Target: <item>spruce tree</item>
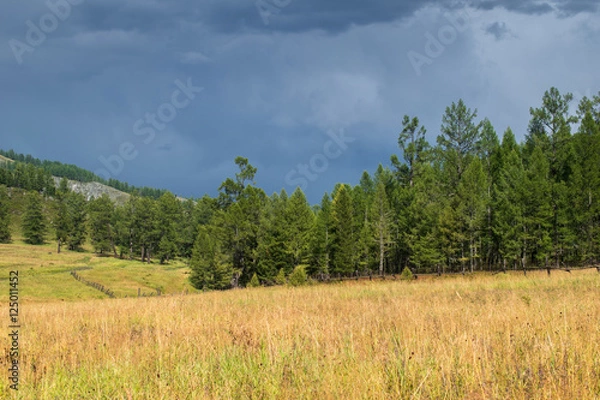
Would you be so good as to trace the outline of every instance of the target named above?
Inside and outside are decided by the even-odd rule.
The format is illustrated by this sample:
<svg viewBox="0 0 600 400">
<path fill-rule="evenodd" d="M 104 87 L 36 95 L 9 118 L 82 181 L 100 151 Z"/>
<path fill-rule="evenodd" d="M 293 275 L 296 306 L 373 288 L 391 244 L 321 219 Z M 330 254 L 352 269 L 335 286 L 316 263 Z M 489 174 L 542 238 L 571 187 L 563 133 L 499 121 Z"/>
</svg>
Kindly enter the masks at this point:
<svg viewBox="0 0 600 400">
<path fill-rule="evenodd" d="M 297 188 L 287 202 L 285 214 L 286 228 L 286 237 L 291 253 L 291 262 L 293 267 L 302 264 L 306 261 L 309 245 L 310 234 L 314 223 L 314 215 L 306 198 L 302 190 Z"/>
<path fill-rule="evenodd" d="M 526 170 L 526 177 L 524 185 L 524 192 L 527 196 L 524 200 L 524 210 L 523 214 L 524 224 L 524 239 L 522 263 L 523 268 L 526 268 L 526 263 L 529 258 L 532 262 L 541 263 L 547 265 L 552 251 L 552 235 L 553 217 L 552 194 L 552 183 L 550 179 L 550 169 L 548 161 L 544 155 L 541 147 L 535 147 L 529 160 L 529 164 Z"/>
<path fill-rule="evenodd" d="M 205 226 L 201 226 L 194 246 L 192 258 L 190 262 L 191 271 L 190 281 L 195 288 L 202 290 L 222 290 L 231 287 L 231 283 L 233 271 L 231 264 L 226 261 L 225 257 L 220 248 L 218 238 L 219 234 L 215 230 L 219 228 L 212 229 Z"/>
<path fill-rule="evenodd" d="M 520 258 L 526 240 L 524 220 L 524 211 L 528 194 L 525 190 L 525 172 L 520 154 L 516 148 L 507 144 L 515 139 L 511 132 L 504 135 L 502 157 L 503 161 L 498 180 L 494 188 L 493 198 L 495 214 L 493 229 L 494 233 L 499 239 L 499 250 L 502 260 L 503 269 L 506 269 L 507 261 L 511 266 L 516 266 Z"/>
<path fill-rule="evenodd" d="M 410 250 L 410 256 L 411 264 L 418 269 L 425 268 L 430 268 L 438 273 L 442 262 L 441 245 L 439 229 L 439 215 L 441 211 L 440 207 L 442 204 L 440 200 L 441 196 L 435 170 L 430 164 L 420 164 L 418 167 L 420 170 L 413 189 L 413 198 L 406 212 L 410 217 L 410 221 L 405 227 L 407 244 Z"/>
<path fill-rule="evenodd" d="M 256 252 L 258 260 L 257 265 L 257 273 L 260 279 L 264 281 L 272 281 L 279 270 L 292 271 L 292 257 L 287 237 L 286 216 L 288 200 L 285 190 L 282 190 L 281 194 L 274 193 L 265 206 L 262 211 L 260 224 L 257 235 L 257 245 Z"/>
<path fill-rule="evenodd" d="M 440 155 L 443 161 L 446 172 L 447 187 L 451 194 L 457 187 L 459 183 L 471 157 L 479 147 L 481 138 L 481 123 L 475 123 L 475 118 L 477 118 L 477 110 L 473 111 L 466 107 L 462 99 L 457 103 L 453 102 L 451 106 L 446 108 L 441 129 L 441 134 L 437 139 Z"/>
<path fill-rule="evenodd" d="M 38 192 L 33 191 L 26 194 L 26 201 L 22 224 L 23 235 L 27 244 L 40 245 L 44 243 L 47 229 L 47 224 L 46 217 L 43 210 L 42 197 Z"/>
<path fill-rule="evenodd" d="M 569 190 L 572 195 L 572 209 L 575 214 L 571 221 L 574 231 L 578 233 L 578 241 L 581 245 L 580 258 L 582 262 L 591 263 L 596 262 L 600 256 L 599 252 L 600 236 L 600 168 L 597 168 L 600 164 L 600 95 L 592 99 L 584 98 L 580 104 L 578 113 L 581 119 L 581 123 L 578 132 L 574 137 L 574 145 L 576 156 L 575 164 L 578 174 L 571 180 Z"/>
<path fill-rule="evenodd" d="M 331 200 L 329 194 L 325 193 L 322 198 L 320 205 L 317 210 L 316 215 L 316 219 L 311 236 L 310 245 L 310 259 L 307 271 L 310 275 L 328 275 L 330 272 L 330 268 L 332 244 L 332 240 L 333 222 L 331 212 Z"/>
<path fill-rule="evenodd" d="M 56 214 L 53 222 L 55 234 L 55 238 L 57 241 L 57 252 L 60 253 L 62 245 L 68 241 L 70 230 L 71 232 L 71 222 L 69 217 L 69 213 L 67 200 L 69 195 L 68 182 L 64 177 L 60 182 L 59 187 L 56 192 Z"/>
<path fill-rule="evenodd" d="M 89 227 L 92 244 L 96 252 L 102 254 L 113 251 L 112 252 L 116 255 L 115 241 L 113 221 L 114 205 L 108 196 L 105 194 L 100 197 L 92 200 L 89 203 Z"/>
<path fill-rule="evenodd" d="M 79 193 L 70 192 L 67 197 L 67 203 L 69 226 L 70 228 L 67 241 L 69 250 L 74 251 L 79 251 L 85 242 L 87 235 L 87 209 L 86 211 L 87 203 L 85 197 Z"/>
<path fill-rule="evenodd" d="M 569 209 L 570 205 L 570 194 L 566 182 L 570 181 L 572 172 L 571 166 L 573 161 L 574 155 L 573 143 L 571 135 L 571 125 L 577 122 L 577 118 L 569 114 L 569 105 L 573 98 L 572 94 L 568 93 L 563 95 L 554 87 L 544 93 L 541 107 L 530 109 L 531 118 L 527 143 L 528 155 L 532 155 L 532 149 L 541 149 L 543 156 L 547 159 L 549 172 L 548 178 L 551 192 L 551 233 L 554 263 L 558 267 L 561 261 L 561 256 L 577 245 L 574 234 L 570 229 Z"/>
<path fill-rule="evenodd" d="M 387 251 L 392 242 L 392 232 L 394 228 L 394 224 L 393 213 L 390 207 L 383 182 L 378 182 L 376 191 L 370 207 L 370 221 L 371 231 L 378 250 L 378 270 L 380 275 L 384 274 L 384 264 Z"/>
<path fill-rule="evenodd" d="M 465 171 L 458 187 L 458 196 L 460 200 L 460 207 L 459 212 L 463 220 L 463 224 L 467 240 L 470 271 L 473 272 L 479 257 L 478 250 L 478 244 L 481 237 L 485 221 L 485 214 L 488 203 L 487 178 L 480 160 L 477 156 L 469 165 Z"/>
<path fill-rule="evenodd" d="M 178 252 L 180 239 L 180 234 L 177 229 L 181 225 L 182 213 L 181 203 L 172 193 L 168 192 L 160 197 L 157 203 L 157 222 L 160 238 L 158 241 L 157 254 L 161 264 L 170 260 L 176 256 Z"/>
<path fill-rule="evenodd" d="M 342 185 L 339 189 L 332 203 L 333 236 L 332 267 L 332 272 L 338 274 L 351 274 L 354 270 L 354 261 L 353 259 L 355 240 L 353 229 L 353 215 L 352 200 L 350 194 L 350 190 L 346 185 Z"/>
</svg>

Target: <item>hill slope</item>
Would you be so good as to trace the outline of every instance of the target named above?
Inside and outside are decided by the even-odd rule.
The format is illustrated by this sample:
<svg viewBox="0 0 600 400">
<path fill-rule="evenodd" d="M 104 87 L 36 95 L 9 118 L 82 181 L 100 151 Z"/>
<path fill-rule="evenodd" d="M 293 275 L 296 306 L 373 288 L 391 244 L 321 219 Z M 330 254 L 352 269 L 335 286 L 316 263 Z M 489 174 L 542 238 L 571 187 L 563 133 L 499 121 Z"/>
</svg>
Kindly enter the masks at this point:
<svg viewBox="0 0 600 400">
<path fill-rule="evenodd" d="M 98 182 L 81 182 L 72 180 L 68 180 L 68 186 L 71 191 L 81 194 L 89 201 L 90 199 L 99 197 L 105 194 L 116 204 L 121 205 L 125 203 L 129 199 L 131 195 Z M 62 178 L 57 177 L 53 177 L 55 182 L 55 186 L 58 187 Z"/>
</svg>

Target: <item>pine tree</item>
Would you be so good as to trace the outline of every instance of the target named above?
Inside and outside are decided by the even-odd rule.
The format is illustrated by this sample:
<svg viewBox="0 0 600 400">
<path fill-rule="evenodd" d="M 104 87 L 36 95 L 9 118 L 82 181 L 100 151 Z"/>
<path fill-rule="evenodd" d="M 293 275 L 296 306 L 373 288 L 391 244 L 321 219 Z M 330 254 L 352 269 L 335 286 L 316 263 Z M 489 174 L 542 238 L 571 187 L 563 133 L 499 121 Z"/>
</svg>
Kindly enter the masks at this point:
<svg viewBox="0 0 600 400">
<path fill-rule="evenodd" d="M 584 98 L 579 106 L 578 113 L 581 119 L 579 131 L 574 137 L 574 147 L 576 155 L 575 167 L 577 171 L 570 183 L 569 191 L 572 195 L 571 208 L 574 214 L 571 221 L 573 231 L 577 232 L 581 250 L 579 259 L 583 262 L 596 262 L 600 256 L 599 252 L 600 236 L 600 168 L 597 168 L 600 164 L 600 95 L 592 99 Z"/>
<path fill-rule="evenodd" d="M 353 272 L 354 261 L 353 259 L 355 238 L 353 232 L 353 215 L 352 200 L 347 186 L 343 185 L 338 190 L 332 203 L 333 236 L 332 267 L 332 272 L 339 274 L 349 274 Z"/>
<path fill-rule="evenodd" d="M 403 129 L 398 138 L 398 145 L 403 153 L 404 163 L 400 164 L 396 156 L 392 156 L 392 164 L 396 167 L 399 180 L 403 186 L 413 187 L 416 174 L 418 170 L 417 165 L 426 161 L 427 156 L 429 149 L 429 144 L 425 138 L 426 130 L 424 126 L 419 126 L 419 120 L 417 116 L 411 119 L 408 115 L 404 115 L 402 123 Z"/>
<path fill-rule="evenodd" d="M 307 272 L 311 275 L 328 275 L 330 272 L 330 267 L 332 244 L 332 236 L 333 224 L 331 212 L 331 201 L 328 193 L 324 193 L 320 205 L 316 213 L 316 219 L 311 236 L 310 247 L 310 252 L 311 256 Z"/>
<path fill-rule="evenodd" d="M 481 138 L 480 130 L 481 128 L 481 123 L 476 124 L 477 110 L 472 111 L 466 107 L 462 99 L 457 104 L 453 102 L 451 106 L 446 108 L 441 129 L 442 134 L 438 136 L 437 141 L 439 148 L 440 155 L 443 161 L 446 172 L 447 186 L 451 193 L 457 188 L 459 183 L 471 157 L 479 147 Z"/>
<path fill-rule="evenodd" d="M 410 250 L 411 264 L 418 269 L 426 267 L 433 268 L 436 272 L 440 272 L 439 268 L 442 261 L 441 246 L 438 222 L 442 203 L 440 199 L 439 187 L 435 170 L 430 164 L 420 164 L 418 167 L 420 170 L 413 189 L 413 198 L 406 212 L 410 217 L 409 223 L 405 226 L 406 232 L 405 239 Z"/>
<path fill-rule="evenodd" d="M 127 254 L 129 260 L 133 260 L 134 255 L 139 250 L 140 242 L 140 233 L 136 224 L 137 213 L 136 213 L 139 197 L 135 196 L 131 196 L 125 204 L 116 208 L 113 217 L 113 222 L 115 238 L 115 244 L 118 245 L 120 258 Z"/>
<path fill-rule="evenodd" d="M 370 209 L 370 221 L 371 231 L 374 235 L 374 239 L 377 245 L 379 256 L 379 274 L 384 275 L 384 264 L 387 251 L 392 242 L 392 232 L 394 228 L 393 214 L 389 204 L 384 184 L 379 181 Z"/>
<path fill-rule="evenodd" d="M 68 182 L 64 177 L 60 182 L 59 187 L 56 192 L 56 207 L 57 209 L 53 223 L 55 232 L 55 238 L 57 241 L 57 253 L 61 253 L 61 246 L 68 241 L 69 234 L 71 230 L 71 223 L 69 217 L 68 206 L 67 199 L 69 195 Z"/>
<path fill-rule="evenodd" d="M 314 223 L 314 215 L 302 190 L 297 188 L 287 202 L 287 207 L 285 212 L 286 230 L 286 237 L 291 253 L 293 267 L 304 263 L 308 254 L 310 234 Z"/>
<path fill-rule="evenodd" d="M 9 199 L 7 191 L 5 185 L 0 185 L 0 243 L 11 243 L 11 235 L 10 226 L 11 220 L 10 216 Z"/>
<path fill-rule="evenodd" d="M 27 244 L 39 245 L 44 243 L 47 227 L 47 223 L 45 215 L 43 211 L 42 198 L 38 192 L 32 191 L 27 194 L 26 199 L 25 212 L 24 210 L 22 225 L 23 235 Z"/>
<path fill-rule="evenodd" d="M 276 192 L 269 200 L 263 209 L 261 220 L 257 236 L 257 245 L 256 252 L 258 261 L 257 268 L 258 277 L 264 281 L 271 281 L 275 276 L 279 270 L 291 272 L 292 268 L 292 253 L 290 249 L 287 237 L 287 227 L 286 214 L 288 206 L 288 198 L 284 189 L 279 196 Z"/>
<path fill-rule="evenodd" d="M 485 221 L 485 214 L 488 202 L 487 179 L 480 159 L 477 156 L 469 165 L 465 171 L 458 187 L 458 196 L 460 200 L 460 206 L 459 213 L 463 219 L 464 228 L 468 242 L 470 272 L 474 272 L 476 261 L 479 257 L 478 252 L 478 239 L 480 239 Z"/>
<path fill-rule="evenodd" d="M 353 214 L 353 234 L 356 239 L 353 257 L 355 264 L 355 269 L 364 270 L 371 264 L 372 254 L 372 237 L 370 233 L 369 218 L 369 207 L 373 194 L 369 193 L 370 188 L 365 191 L 362 185 L 356 185 L 351 190 Z"/>
<path fill-rule="evenodd" d="M 182 215 L 181 203 L 172 193 L 168 192 L 161 196 L 157 202 L 157 222 L 160 237 L 158 241 L 157 256 L 160 260 L 161 264 L 170 260 L 176 256 L 178 252 L 180 239 L 180 235 L 177 230 L 181 223 Z"/>
<path fill-rule="evenodd" d="M 225 259 L 225 257 L 220 248 L 218 238 L 219 234 L 213 229 L 205 226 L 201 226 L 194 246 L 192 258 L 190 262 L 191 273 L 190 277 L 190 281 L 195 288 L 203 290 L 223 290 L 231 287 L 231 283 L 233 271 L 232 266 Z"/>
<path fill-rule="evenodd" d="M 499 239 L 499 252 L 502 258 L 504 270 L 508 261 L 515 267 L 520 258 L 525 240 L 524 209 L 527 196 L 525 192 L 525 173 L 521 157 L 516 146 L 511 146 L 514 139 L 511 131 L 504 134 L 502 146 L 502 165 L 498 180 L 494 186 L 493 196 L 495 215 L 493 229 L 494 233 Z"/>
<path fill-rule="evenodd" d="M 567 252 L 575 245 L 575 235 L 571 232 L 569 219 L 570 195 L 566 184 L 571 177 L 574 154 L 573 143 L 571 135 L 571 124 L 577 122 L 577 117 L 569 115 L 569 104 L 573 98 L 572 94 L 561 95 L 559 91 L 554 87 L 544 93 L 542 101 L 542 107 L 530 109 L 531 118 L 527 143 L 528 155 L 532 155 L 532 149 L 540 148 L 549 165 L 549 180 L 551 195 L 552 216 L 551 221 L 551 234 L 555 265 L 559 267 L 561 260 L 561 255 Z"/>
<path fill-rule="evenodd" d="M 498 136 L 491 122 L 487 118 L 482 122 L 481 139 L 478 148 L 478 155 L 482 162 L 486 177 L 486 206 L 484 226 L 482 227 L 481 246 L 481 255 L 485 265 L 490 266 L 498 257 L 498 237 L 494 233 L 493 229 L 495 216 L 493 206 L 494 187 L 496 186 L 499 179 L 501 164 L 501 150 Z"/>
<path fill-rule="evenodd" d="M 160 239 L 160 228 L 158 225 L 157 208 L 155 200 L 145 197 L 141 197 L 136 201 L 132 224 L 135 239 L 136 247 L 140 252 L 141 261 L 151 263 L 151 259 L 155 250 L 158 246 Z"/>
<path fill-rule="evenodd" d="M 552 184 L 550 178 L 550 171 L 549 164 L 544 155 L 540 147 L 535 147 L 529 160 L 529 164 L 526 170 L 526 175 L 524 191 L 526 194 L 524 201 L 524 210 L 523 214 L 524 222 L 524 238 L 522 262 L 523 268 L 526 268 L 526 262 L 528 258 L 534 262 L 547 264 L 552 250 L 552 239 L 551 235 L 553 222 L 552 191 Z"/>
<path fill-rule="evenodd" d="M 112 251 L 116 257 L 115 240 L 113 222 L 114 205 L 110 198 L 105 194 L 100 197 L 92 200 L 88 203 L 89 215 L 89 228 L 92 244 L 96 252 L 102 254 Z"/>
</svg>

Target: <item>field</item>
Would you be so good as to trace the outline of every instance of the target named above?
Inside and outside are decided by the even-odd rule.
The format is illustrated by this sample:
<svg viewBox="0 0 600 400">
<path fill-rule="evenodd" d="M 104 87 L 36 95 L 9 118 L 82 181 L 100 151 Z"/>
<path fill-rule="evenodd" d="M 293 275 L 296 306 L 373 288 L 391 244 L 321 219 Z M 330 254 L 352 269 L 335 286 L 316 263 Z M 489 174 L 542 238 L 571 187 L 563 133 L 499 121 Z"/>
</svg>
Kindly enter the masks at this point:
<svg viewBox="0 0 600 400">
<path fill-rule="evenodd" d="M 136 261 L 121 260 L 110 257 L 101 257 L 91 252 L 76 252 L 64 251 L 60 254 L 56 254 L 56 245 L 33 246 L 24 244 L 17 238 L 14 244 L 6 245 L 0 244 L 0 281 L 7 285 L 10 270 L 20 269 L 21 297 L 25 302 L 43 302 L 51 300 L 62 300 L 66 301 L 109 298 L 105 294 L 79 282 L 70 275 L 71 270 L 76 270 L 79 275 L 88 281 L 100 283 L 114 292 L 117 297 L 137 296 L 138 290 L 145 295 L 156 294 L 158 289 L 163 293 L 196 292 L 187 279 L 189 270 L 183 262 L 174 262 L 168 265 L 146 264 Z"/>
<path fill-rule="evenodd" d="M 21 306 L 21 385 L 18 396 L 8 389 L 8 378 L 0 379 L 0 398 L 45 399 L 388 399 L 465 399 L 591 399 L 600 397 L 600 274 L 595 271 L 555 272 L 549 277 L 544 273 L 484 275 L 422 279 L 415 281 L 351 282 L 295 288 L 277 287 L 158 297 L 59 301 L 51 300 L 24 301 Z M 73 260 L 73 265 L 98 262 L 95 276 L 99 281 L 111 274 L 102 271 L 99 260 Z M 20 283 L 24 294 L 39 282 L 23 278 Z M 6 355 L 0 363 L 3 371 L 8 368 Z M 67 275 L 68 284 L 81 284 Z M 8 352 L 8 337 L 1 343 Z M 2 309 L 7 310 L 6 300 L 2 299 Z M 90 298 L 89 294 L 80 292 L 82 298 Z M 121 270 L 115 263 L 112 272 Z"/>
</svg>

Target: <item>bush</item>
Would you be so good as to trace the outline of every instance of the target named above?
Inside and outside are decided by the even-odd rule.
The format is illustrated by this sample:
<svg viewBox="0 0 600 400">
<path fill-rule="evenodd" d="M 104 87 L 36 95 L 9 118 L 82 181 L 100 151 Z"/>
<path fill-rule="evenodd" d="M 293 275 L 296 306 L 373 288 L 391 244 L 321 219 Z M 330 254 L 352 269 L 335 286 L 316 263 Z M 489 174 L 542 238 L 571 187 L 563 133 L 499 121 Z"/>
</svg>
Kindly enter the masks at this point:
<svg viewBox="0 0 600 400">
<path fill-rule="evenodd" d="M 403 280 L 413 280 L 414 278 L 414 276 L 410 269 L 407 267 L 405 267 L 400 276 L 400 279 Z"/>
<path fill-rule="evenodd" d="M 293 286 L 299 286 L 306 285 L 307 283 L 307 275 L 304 266 L 297 266 L 290 275 L 289 278 L 289 284 Z"/>
<path fill-rule="evenodd" d="M 247 286 L 250 287 L 257 287 L 261 286 L 260 283 L 260 282 L 255 272 L 254 274 Z"/>
<path fill-rule="evenodd" d="M 279 271 L 279 272 L 275 278 L 275 283 L 278 285 L 285 285 L 287 282 L 286 275 L 285 277 L 285 272 L 283 268 L 282 267 Z"/>
</svg>

